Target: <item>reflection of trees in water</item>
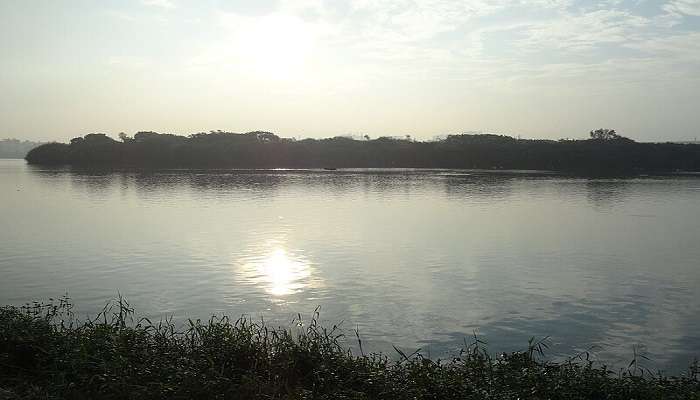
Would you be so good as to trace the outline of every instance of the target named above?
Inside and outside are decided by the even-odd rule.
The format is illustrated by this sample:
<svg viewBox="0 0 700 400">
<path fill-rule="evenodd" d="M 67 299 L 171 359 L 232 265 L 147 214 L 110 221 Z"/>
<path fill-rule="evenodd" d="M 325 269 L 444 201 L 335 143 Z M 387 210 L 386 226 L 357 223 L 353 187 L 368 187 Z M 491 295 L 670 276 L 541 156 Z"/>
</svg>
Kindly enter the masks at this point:
<svg viewBox="0 0 700 400">
<path fill-rule="evenodd" d="M 190 192 L 200 193 L 204 195 L 217 193 L 250 192 L 260 196 L 268 197 L 274 195 L 281 183 L 281 178 L 258 173 L 231 171 L 203 171 L 183 170 L 181 171 L 151 171 L 139 172 L 133 176 L 133 184 L 138 195 L 148 196 L 146 197 L 171 195 L 175 196 Z"/>
<path fill-rule="evenodd" d="M 485 202 L 503 200 L 511 195 L 517 180 L 536 178 L 516 175 L 483 173 L 461 173 L 414 171 L 410 170 L 382 171 L 372 170 L 323 172 L 306 170 L 286 171 L 256 170 L 127 170 L 113 171 L 104 169 L 48 168 L 29 165 L 28 170 L 43 181 L 53 185 L 66 181 L 60 177 L 69 177 L 68 181 L 74 190 L 101 197 L 115 190 L 127 191 L 131 187 L 137 194 L 154 195 L 166 195 L 188 190 L 195 190 L 200 192 L 245 191 L 267 196 L 275 193 L 282 188 L 296 186 L 329 194 L 343 194 L 361 192 L 365 194 L 397 194 L 408 195 L 416 191 L 444 191 L 449 198 Z M 587 180 L 585 184 L 586 197 L 593 207 L 600 209 L 610 209 L 622 201 L 629 195 L 631 183 L 625 180 Z"/>
<path fill-rule="evenodd" d="M 587 199 L 594 208 L 605 210 L 611 209 L 628 197 L 631 187 L 629 181 L 623 180 L 587 180 L 585 186 Z"/>
<path fill-rule="evenodd" d="M 71 170 L 69 173 L 71 186 L 75 191 L 85 191 L 88 195 L 102 197 L 118 188 L 119 182 L 119 173 L 103 170 Z"/>
<path fill-rule="evenodd" d="M 474 201 L 485 202 L 503 200 L 509 197 L 512 193 L 515 179 L 523 179 L 522 177 L 498 174 L 476 174 L 452 175 L 444 175 L 444 185 L 447 196 L 454 199 L 466 199 Z"/>
<path fill-rule="evenodd" d="M 339 195 L 357 193 L 384 195 L 409 195 L 417 191 L 440 192 L 444 189 L 448 196 L 488 201 L 506 198 L 512 191 L 513 180 L 521 177 L 496 174 L 449 175 L 438 171 L 410 170 L 373 170 L 335 171 L 331 172 L 308 170 L 275 171 L 271 170 L 122 170 L 63 168 L 42 168 L 30 166 L 32 173 L 42 177 L 44 181 L 55 183 L 61 177 L 67 177 L 73 189 L 101 197 L 117 189 L 124 193 L 131 189 L 138 195 L 161 196 L 195 190 L 202 193 L 243 191 L 268 196 L 281 189 L 294 187 L 326 194 Z"/>
<path fill-rule="evenodd" d="M 111 170 L 67 168 L 48 168 L 29 165 L 28 167 L 32 174 L 51 184 L 68 181 L 73 189 L 80 192 L 103 195 L 118 188 L 122 190 L 134 189 L 137 194 L 155 195 L 176 193 L 185 190 L 195 190 L 201 192 L 236 191 L 260 192 L 267 195 L 284 187 L 298 186 L 307 189 L 312 189 L 328 193 L 342 193 L 355 191 L 364 186 L 371 186 L 371 190 L 392 190 L 405 186 L 412 179 L 405 179 L 399 174 L 384 174 L 378 177 L 377 173 L 339 172 L 323 172 L 306 170 L 286 171 L 262 170 L 124 170 L 115 171 Z"/>
<path fill-rule="evenodd" d="M 299 188 L 325 194 L 340 195 L 356 192 L 362 190 L 366 193 L 378 193 L 391 192 L 408 193 L 416 187 L 435 183 L 429 174 L 413 172 L 409 174 L 396 172 L 363 171 L 324 172 L 305 170 L 278 171 L 270 170 L 242 170 L 225 172 L 189 171 L 173 172 L 166 175 L 160 173 L 140 174 L 135 176 L 136 184 L 139 190 L 154 191 L 163 187 L 167 190 L 184 186 L 202 191 L 233 191 L 237 190 L 259 192 L 268 195 L 284 188 Z"/>
<path fill-rule="evenodd" d="M 26 164 L 26 167 L 29 172 L 34 175 L 39 176 L 54 177 L 65 173 L 71 170 L 71 167 L 55 166 L 46 166 L 30 164 Z"/>
<path fill-rule="evenodd" d="M 384 194 L 398 194 L 406 196 L 418 191 L 438 191 L 439 187 L 439 182 L 432 173 L 428 172 L 407 171 L 397 172 L 392 172 L 384 171 L 371 174 L 365 174 L 362 179 L 362 189 L 365 194 L 374 193 L 381 195 Z"/>
<path fill-rule="evenodd" d="M 28 170 L 32 176 L 38 177 L 44 184 L 55 186 L 66 184 L 70 185 L 71 189 L 77 192 L 83 192 L 91 196 L 104 197 L 104 195 L 117 189 L 125 187 L 126 172 L 115 171 L 108 169 L 91 169 L 72 167 L 41 167 L 32 165 L 28 165 Z"/>
<path fill-rule="evenodd" d="M 38 179 L 42 185 L 46 185 L 53 188 L 57 188 L 62 185 L 66 184 L 65 180 L 60 178 L 65 178 L 66 174 L 70 172 L 70 167 L 50 167 L 28 164 L 26 166 L 27 170 L 32 177 Z"/>
<path fill-rule="evenodd" d="M 349 174 L 337 172 L 326 172 L 295 170 L 290 171 L 273 171 L 261 172 L 261 174 L 271 176 L 278 180 L 281 187 L 299 187 L 306 190 L 309 189 L 325 193 L 334 194 L 341 194 L 352 190 L 357 184 L 356 178 L 353 174 Z"/>
<path fill-rule="evenodd" d="M 214 191 L 223 190 L 252 189 L 258 191 L 268 191 L 277 189 L 283 182 L 284 178 L 277 175 L 261 173 L 236 172 L 228 173 L 216 173 L 198 172 L 187 175 L 185 179 L 188 185 L 199 190 Z"/>
<path fill-rule="evenodd" d="M 174 170 L 122 170 L 63 168 L 42 168 L 30 165 L 29 169 L 32 174 L 41 178 L 42 182 L 55 185 L 61 182 L 68 182 L 73 190 L 101 197 L 118 189 L 124 192 L 133 189 L 137 194 L 146 195 L 164 195 L 183 192 L 183 190 L 214 191 L 250 190 L 268 192 L 275 189 L 286 180 L 283 176 L 258 172 L 250 172 Z"/>
</svg>

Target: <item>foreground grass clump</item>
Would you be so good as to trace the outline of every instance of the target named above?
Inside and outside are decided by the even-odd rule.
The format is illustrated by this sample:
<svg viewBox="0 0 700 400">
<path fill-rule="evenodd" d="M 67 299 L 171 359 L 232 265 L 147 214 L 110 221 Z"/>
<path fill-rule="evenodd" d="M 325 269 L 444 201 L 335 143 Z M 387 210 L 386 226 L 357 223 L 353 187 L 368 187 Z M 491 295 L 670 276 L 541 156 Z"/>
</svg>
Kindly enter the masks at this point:
<svg viewBox="0 0 700 400">
<path fill-rule="evenodd" d="M 225 318 L 213 318 L 205 322 L 191 321 L 184 331 L 178 332 L 170 321 L 152 323 L 145 318 L 134 323 L 129 305 L 121 299 L 109 306 L 95 319 L 77 323 L 70 313 L 70 304 L 64 299 L 55 304 L 0 308 L 0 399 L 272 399 L 646 399 L 700 399 L 697 365 L 680 377 L 667 377 L 642 371 L 634 365 L 626 371 L 614 372 L 580 357 L 559 364 L 542 359 L 542 343 L 531 342 L 526 351 L 491 357 L 476 338 L 455 358 L 445 361 L 434 361 L 415 354 L 409 356 L 398 350 L 402 360 L 394 361 L 382 354 L 354 355 L 339 344 L 341 335 L 336 327 L 326 329 L 318 325 L 316 317 L 306 325 L 300 321 L 291 329 L 273 329 L 245 318 L 234 321 Z"/>
</svg>

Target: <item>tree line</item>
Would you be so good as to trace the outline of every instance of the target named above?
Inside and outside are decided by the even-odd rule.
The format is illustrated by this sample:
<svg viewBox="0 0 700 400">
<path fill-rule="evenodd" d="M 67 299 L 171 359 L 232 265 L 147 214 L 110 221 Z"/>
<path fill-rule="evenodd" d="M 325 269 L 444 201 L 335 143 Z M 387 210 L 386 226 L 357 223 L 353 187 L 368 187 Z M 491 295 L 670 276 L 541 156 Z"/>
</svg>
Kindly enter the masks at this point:
<svg viewBox="0 0 700 400">
<path fill-rule="evenodd" d="M 0 159 L 14 158 L 21 159 L 25 157 L 30 150 L 42 144 L 41 142 L 26 141 L 22 141 L 17 139 L 2 139 L 0 142 Z"/>
<path fill-rule="evenodd" d="M 197 133 L 185 136 L 152 132 L 138 132 L 132 137 L 120 133 L 120 141 L 103 134 L 90 134 L 72 139 L 69 144 L 59 143 L 44 144 L 30 151 L 25 158 L 31 164 L 63 164 L 85 166 L 101 165 L 106 166 L 226 168 L 444 168 L 467 169 L 518 169 L 559 171 L 583 174 L 620 174 L 681 171 L 700 171 L 700 146 L 693 144 L 659 143 L 640 143 L 624 137 L 609 129 L 590 131 L 590 138 L 585 140 L 555 140 L 519 139 L 504 135 L 484 134 L 458 134 L 434 141 L 416 141 L 407 136 L 402 138 L 384 137 L 372 139 L 366 136 L 361 140 L 344 137 L 300 140 L 280 137 L 274 133 L 259 131 L 244 133 L 217 131 Z"/>
</svg>

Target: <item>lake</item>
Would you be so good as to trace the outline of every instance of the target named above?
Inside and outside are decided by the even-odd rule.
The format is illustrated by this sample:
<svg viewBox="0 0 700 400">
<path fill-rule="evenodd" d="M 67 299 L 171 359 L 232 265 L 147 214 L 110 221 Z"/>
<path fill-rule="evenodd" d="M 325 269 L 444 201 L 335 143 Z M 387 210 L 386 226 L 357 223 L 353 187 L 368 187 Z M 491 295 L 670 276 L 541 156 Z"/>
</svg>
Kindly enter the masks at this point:
<svg viewBox="0 0 700 400">
<path fill-rule="evenodd" d="M 0 160 L 0 304 L 19 304 L 69 294 L 79 315 L 93 315 L 120 291 L 140 315 L 156 319 L 171 316 L 177 321 L 226 314 L 235 317 L 245 315 L 287 327 L 299 312 L 307 321 L 319 305 L 323 325 L 340 324 L 350 338 L 358 327 L 365 349 L 393 352 L 392 344 L 408 352 L 418 349 L 434 358 L 453 355 L 476 331 L 492 351 L 522 350 L 530 337 L 550 336 L 550 355 L 558 359 L 590 348 L 597 359 L 619 366 L 631 361 L 634 348 L 651 359 L 644 365 L 672 372 L 682 371 L 700 351 L 700 177 L 649 177 L 634 179 L 583 179 L 536 173 L 435 170 L 225 170 L 95 171 L 28 166 L 22 160 Z"/>
</svg>

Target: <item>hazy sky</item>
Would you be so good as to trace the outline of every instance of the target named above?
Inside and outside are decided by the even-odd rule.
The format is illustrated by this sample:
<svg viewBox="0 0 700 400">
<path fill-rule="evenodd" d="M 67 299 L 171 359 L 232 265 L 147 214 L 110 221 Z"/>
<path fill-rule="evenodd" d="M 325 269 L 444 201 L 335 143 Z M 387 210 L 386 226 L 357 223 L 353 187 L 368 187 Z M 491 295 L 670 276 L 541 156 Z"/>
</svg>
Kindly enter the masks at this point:
<svg viewBox="0 0 700 400">
<path fill-rule="evenodd" d="M 526 137 L 584 137 L 591 128 L 609 127 L 637 140 L 672 140 L 700 138 L 700 0 L 647 1 L 505 0 L 359 0 L 339 1 L 303 0 L 196 1 L 176 0 L 70 1 L 0 0 L 0 137 L 62 140 L 92 132 L 118 133 L 145 130 L 183 134 L 213 129 L 237 131 L 270 130 L 285 136 L 321 137 L 365 133 L 371 136 L 412 134 L 415 138 L 469 131 L 501 132 Z"/>
</svg>

